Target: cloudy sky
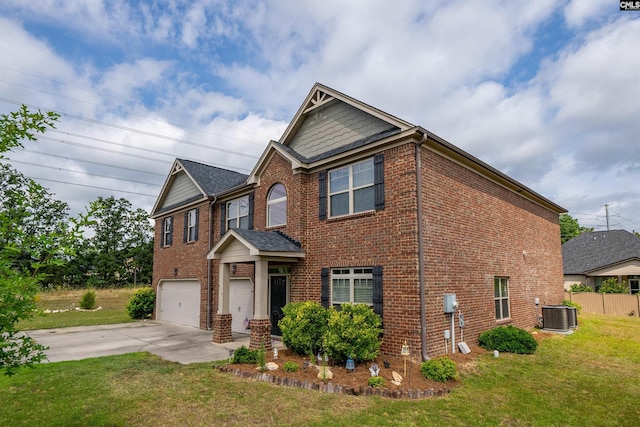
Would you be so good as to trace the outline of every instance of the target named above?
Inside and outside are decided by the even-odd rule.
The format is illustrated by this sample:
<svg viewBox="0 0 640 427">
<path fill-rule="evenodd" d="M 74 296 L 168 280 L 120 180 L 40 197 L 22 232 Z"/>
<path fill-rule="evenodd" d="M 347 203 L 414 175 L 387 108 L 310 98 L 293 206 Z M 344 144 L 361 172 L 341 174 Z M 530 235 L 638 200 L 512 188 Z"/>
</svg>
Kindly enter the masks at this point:
<svg viewBox="0 0 640 427">
<path fill-rule="evenodd" d="M 640 11 L 620 11 L 618 0 L 434 1 L 408 0 L 375 1 L 313 0 L 266 1 L 178 0 L 158 1 L 90 0 L 3 0 L 0 4 L 0 114 L 15 110 L 23 103 L 34 109 L 58 111 L 62 116 L 56 130 L 8 155 L 16 168 L 46 186 L 77 213 L 99 196 L 123 197 L 145 210 L 150 210 L 176 156 L 248 173 L 270 140 L 278 140 L 315 81 L 319 82 L 427 129 L 504 172 L 569 210 L 585 226 L 606 230 L 605 204 L 612 229 L 640 230 Z"/>
</svg>

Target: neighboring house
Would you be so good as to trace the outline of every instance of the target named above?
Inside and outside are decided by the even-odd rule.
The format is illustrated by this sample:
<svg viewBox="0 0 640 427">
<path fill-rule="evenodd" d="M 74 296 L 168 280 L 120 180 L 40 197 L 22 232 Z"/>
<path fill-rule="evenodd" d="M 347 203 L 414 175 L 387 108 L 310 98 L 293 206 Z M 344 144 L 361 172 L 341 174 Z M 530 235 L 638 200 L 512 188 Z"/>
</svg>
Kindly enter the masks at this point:
<svg viewBox="0 0 640 427">
<path fill-rule="evenodd" d="M 281 334 L 277 326 L 283 306 L 290 302 L 313 301 L 336 307 L 343 303 L 365 303 L 382 316 L 384 329 L 382 354 L 398 354 L 406 339 L 414 356 L 431 357 L 445 353 L 445 333 L 455 321 L 454 334 L 460 338 L 459 315 L 464 319 L 464 340 L 473 344 L 481 332 L 506 323 L 526 328 L 535 326 L 543 304 L 559 304 L 563 297 L 559 215 L 563 208 L 432 133 L 325 86 L 316 83 L 279 141 L 270 142 L 249 176 L 177 159 L 151 213 L 156 222 L 153 283 L 158 292 L 155 318 L 211 329 L 214 343 L 232 341 L 234 333 L 250 333 L 250 347 L 257 348 L 262 340 L 269 348 L 272 336 Z M 455 294 L 459 305 L 456 314 L 444 313 L 444 294 Z"/>
<path fill-rule="evenodd" d="M 624 230 L 589 232 L 583 233 L 562 244 L 564 280 L 564 289 L 569 290 L 572 284 L 584 284 L 597 291 L 603 280 L 613 277 L 620 282 L 625 281 L 629 284 L 631 294 L 640 293 L 640 238 L 634 234 Z"/>
</svg>

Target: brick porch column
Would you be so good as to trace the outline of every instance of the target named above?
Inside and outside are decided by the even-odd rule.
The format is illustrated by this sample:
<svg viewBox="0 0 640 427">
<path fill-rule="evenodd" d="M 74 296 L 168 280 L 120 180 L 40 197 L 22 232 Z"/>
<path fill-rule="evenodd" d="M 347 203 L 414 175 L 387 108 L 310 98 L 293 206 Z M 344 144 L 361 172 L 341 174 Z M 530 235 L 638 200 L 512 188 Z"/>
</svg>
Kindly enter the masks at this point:
<svg viewBox="0 0 640 427">
<path fill-rule="evenodd" d="M 253 318 L 250 323 L 250 340 L 249 349 L 259 349 L 261 342 L 264 344 L 264 348 L 267 352 L 272 350 L 271 333 L 271 323 L 270 319 L 257 319 Z"/>
<path fill-rule="evenodd" d="M 231 328 L 232 318 L 232 314 L 215 314 L 213 320 L 213 343 L 222 343 L 229 342 L 233 341 Z"/>
</svg>

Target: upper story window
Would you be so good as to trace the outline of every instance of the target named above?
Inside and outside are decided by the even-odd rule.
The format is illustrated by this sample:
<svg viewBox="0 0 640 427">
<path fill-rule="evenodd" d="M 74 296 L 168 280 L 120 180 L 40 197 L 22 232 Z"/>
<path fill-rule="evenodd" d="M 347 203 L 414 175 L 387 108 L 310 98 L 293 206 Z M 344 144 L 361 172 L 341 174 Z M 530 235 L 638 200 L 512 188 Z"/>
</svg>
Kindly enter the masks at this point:
<svg viewBox="0 0 640 427">
<path fill-rule="evenodd" d="M 249 219 L 250 214 L 249 203 L 249 195 L 227 202 L 226 207 L 226 221 L 227 229 L 232 228 L 238 228 L 249 229 L 250 220 Z"/>
<path fill-rule="evenodd" d="M 172 242 L 173 226 L 173 217 L 167 217 L 163 219 L 162 246 L 164 247 L 171 246 Z"/>
<path fill-rule="evenodd" d="M 374 162 L 372 158 L 364 161 L 337 169 L 329 171 L 329 192 L 330 216 L 332 217 L 357 213 L 375 209 L 374 186 Z"/>
<path fill-rule="evenodd" d="M 373 272 L 372 268 L 341 268 L 339 269 L 332 269 L 332 296 L 331 301 L 334 306 L 339 306 L 343 304 L 350 303 L 356 304 L 360 303 L 373 306 Z"/>
<path fill-rule="evenodd" d="M 268 195 L 267 202 L 267 227 L 282 225 L 285 225 L 287 221 L 287 194 L 284 185 L 280 184 L 276 184 L 271 189 Z"/>
<path fill-rule="evenodd" d="M 509 305 L 508 282 L 508 277 L 494 277 L 494 298 L 496 314 L 496 319 L 499 320 L 506 319 L 510 317 Z"/>
<path fill-rule="evenodd" d="M 185 212 L 185 225 L 184 242 L 194 242 L 198 240 L 198 224 L 199 220 L 198 209 L 193 209 Z"/>
<path fill-rule="evenodd" d="M 325 220 L 329 217 L 337 217 L 375 210 L 379 211 L 385 209 L 384 168 L 384 153 L 378 153 L 372 158 L 349 165 L 328 171 L 320 171 L 318 175 L 319 183 L 319 220 Z"/>
</svg>

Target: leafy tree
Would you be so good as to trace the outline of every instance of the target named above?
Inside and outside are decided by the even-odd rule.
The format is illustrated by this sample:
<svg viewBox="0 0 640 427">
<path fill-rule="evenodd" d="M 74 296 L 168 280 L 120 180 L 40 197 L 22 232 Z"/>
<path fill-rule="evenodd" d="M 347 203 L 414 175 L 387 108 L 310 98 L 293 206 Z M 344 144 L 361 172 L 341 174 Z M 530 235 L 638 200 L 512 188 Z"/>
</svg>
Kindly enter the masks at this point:
<svg viewBox="0 0 640 427">
<path fill-rule="evenodd" d="M 568 213 L 564 213 L 559 216 L 561 235 L 561 242 L 564 243 L 569 240 L 585 232 L 590 232 L 594 230 L 593 228 L 584 227 L 580 226 L 578 220 L 572 217 Z"/>
<path fill-rule="evenodd" d="M 614 278 L 609 278 L 604 280 L 598 290 L 599 293 L 629 293 L 629 287 L 626 281 L 620 283 Z"/>
<path fill-rule="evenodd" d="M 66 213 L 66 205 L 53 199 L 46 189 L 2 162 L 0 166 L 0 338 L 0 369 L 7 375 L 13 375 L 20 366 L 30 366 L 44 359 L 44 347 L 18 331 L 16 325 L 21 320 L 31 318 L 35 313 L 39 284 L 47 276 L 47 271 L 61 265 L 71 253 L 71 242 L 76 236 L 77 229 L 69 231 L 65 222 L 60 220 Z M 16 112 L 0 115 L 0 159 L 4 159 L 3 153 L 22 146 L 22 140 L 36 140 L 36 134 L 45 132 L 47 128 L 52 128 L 59 115 L 53 113 L 30 112 L 25 105 Z"/>
</svg>

